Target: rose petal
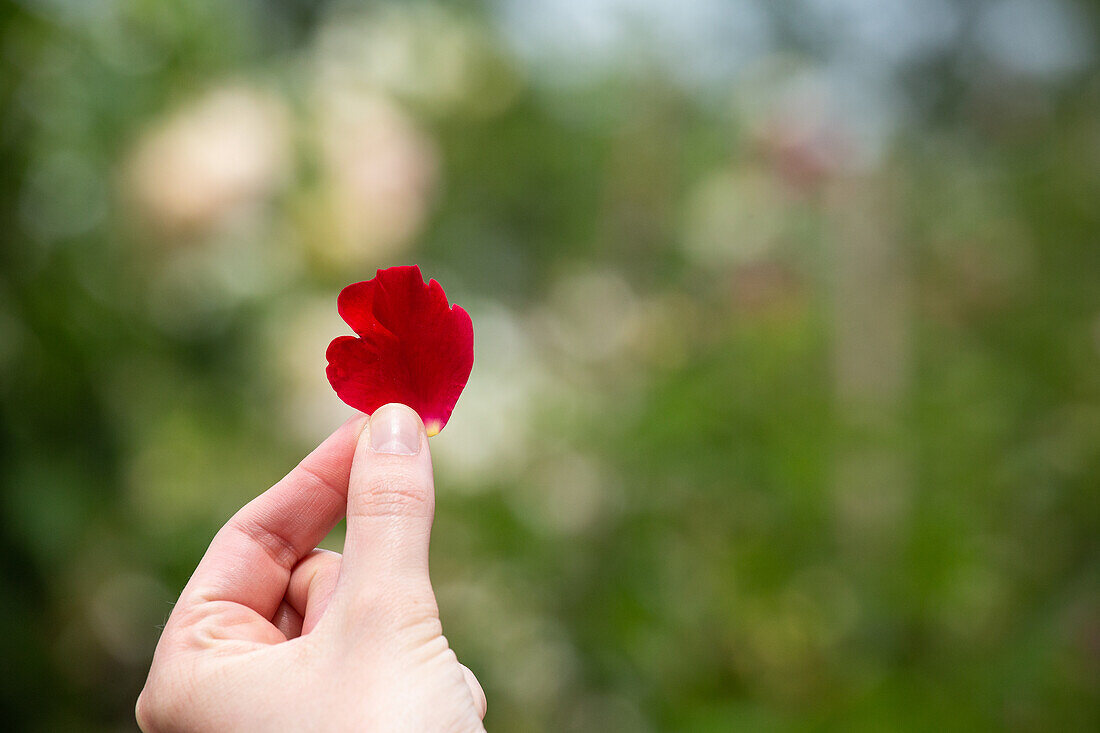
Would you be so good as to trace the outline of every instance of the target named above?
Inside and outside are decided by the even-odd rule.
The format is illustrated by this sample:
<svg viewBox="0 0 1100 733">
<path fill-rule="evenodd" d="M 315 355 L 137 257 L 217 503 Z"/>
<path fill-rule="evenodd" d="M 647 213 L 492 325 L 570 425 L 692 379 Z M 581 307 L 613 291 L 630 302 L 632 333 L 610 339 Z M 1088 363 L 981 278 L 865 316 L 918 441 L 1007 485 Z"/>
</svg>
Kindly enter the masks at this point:
<svg viewBox="0 0 1100 733">
<path fill-rule="evenodd" d="M 445 425 L 468 379 L 473 363 L 473 331 L 469 315 L 459 306 L 450 306 L 442 287 L 434 279 L 425 284 L 418 266 L 403 266 L 379 270 L 374 279 L 349 285 L 339 294 L 338 307 L 340 314 L 359 337 L 341 336 L 330 343 L 327 353 L 329 382 L 344 402 L 368 414 L 390 402 L 400 402 L 413 408 L 423 420 L 429 435 L 434 435 Z"/>
</svg>

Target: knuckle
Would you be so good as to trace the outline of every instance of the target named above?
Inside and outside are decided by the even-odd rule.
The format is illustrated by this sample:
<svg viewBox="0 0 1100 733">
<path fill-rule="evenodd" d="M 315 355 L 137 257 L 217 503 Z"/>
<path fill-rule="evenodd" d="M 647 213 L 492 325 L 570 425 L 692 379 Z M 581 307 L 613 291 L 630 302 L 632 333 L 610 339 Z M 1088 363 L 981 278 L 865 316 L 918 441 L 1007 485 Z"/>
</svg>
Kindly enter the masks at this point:
<svg viewBox="0 0 1100 733">
<path fill-rule="evenodd" d="M 170 729 L 173 724 L 180 722 L 184 710 L 174 685 L 159 685 L 154 682 L 150 681 L 140 693 L 135 706 L 135 716 L 139 729 L 145 733 L 159 733 Z"/>
<path fill-rule="evenodd" d="M 292 539 L 281 532 L 274 529 L 251 515 L 239 513 L 229 520 L 227 527 L 244 535 L 261 547 L 276 564 L 287 569 L 291 568 L 299 561 L 299 551 Z"/>
<path fill-rule="evenodd" d="M 429 488 L 409 474 L 403 472 L 374 478 L 358 496 L 358 499 L 348 513 L 354 516 L 429 516 L 433 510 L 432 494 Z"/>
<path fill-rule="evenodd" d="M 146 694 L 146 690 L 143 689 L 136 702 L 135 707 L 135 718 L 139 729 L 145 733 L 154 733 L 155 729 L 151 714 L 149 710 Z"/>
<path fill-rule="evenodd" d="M 443 633 L 437 603 L 433 595 L 420 589 L 407 588 L 394 590 L 399 599 L 398 606 L 400 612 L 388 614 L 390 632 L 395 640 L 400 640 L 407 648 L 422 648 L 442 642 L 442 647 L 435 651 L 447 650 L 448 645 Z"/>
<path fill-rule="evenodd" d="M 394 619 L 389 631 L 391 640 L 402 653 L 425 663 L 445 657 L 450 650 L 448 642 L 442 632 L 442 626 L 438 617 L 422 616 L 413 618 Z"/>
<path fill-rule="evenodd" d="M 309 586 L 311 590 L 321 588 L 330 588 L 334 587 L 339 578 L 342 563 L 338 560 L 327 562 L 316 570 L 310 579 Z"/>
<path fill-rule="evenodd" d="M 374 586 L 364 592 L 352 594 L 345 598 L 342 616 L 351 627 L 369 626 L 382 636 L 393 638 L 431 638 L 442 634 L 437 603 L 429 585 L 411 582 L 391 582 Z"/>
</svg>

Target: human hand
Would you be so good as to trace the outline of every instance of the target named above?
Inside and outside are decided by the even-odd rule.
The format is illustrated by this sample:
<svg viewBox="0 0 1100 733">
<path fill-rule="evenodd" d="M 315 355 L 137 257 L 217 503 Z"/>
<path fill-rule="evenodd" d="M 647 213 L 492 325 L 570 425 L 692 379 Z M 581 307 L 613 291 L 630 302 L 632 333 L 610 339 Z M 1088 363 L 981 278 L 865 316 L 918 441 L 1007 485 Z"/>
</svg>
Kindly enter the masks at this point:
<svg viewBox="0 0 1100 733">
<path fill-rule="evenodd" d="M 428 572 L 428 549 L 434 506 L 432 467 L 424 429 L 415 411 L 392 403 L 377 410 L 369 420 L 364 416 L 348 421 L 276 485 L 238 511 L 218 533 L 184 589 L 164 629 L 135 712 L 143 731 L 253 730 L 264 731 L 481 731 L 487 701 L 473 673 L 459 663 L 443 635 Z M 347 511 L 347 536 L 343 555 L 314 548 Z"/>
</svg>

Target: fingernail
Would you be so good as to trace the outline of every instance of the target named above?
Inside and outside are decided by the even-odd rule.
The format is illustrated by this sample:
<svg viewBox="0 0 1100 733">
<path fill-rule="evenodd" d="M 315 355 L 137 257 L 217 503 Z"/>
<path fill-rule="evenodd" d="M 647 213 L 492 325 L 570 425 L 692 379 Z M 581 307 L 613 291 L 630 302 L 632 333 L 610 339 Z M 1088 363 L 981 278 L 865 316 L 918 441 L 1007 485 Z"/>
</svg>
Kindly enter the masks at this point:
<svg viewBox="0 0 1100 733">
<path fill-rule="evenodd" d="M 374 411 L 370 421 L 370 437 L 371 447 L 375 452 L 402 455 L 414 455 L 419 453 L 421 424 L 415 412 L 401 404 L 387 404 Z"/>
</svg>

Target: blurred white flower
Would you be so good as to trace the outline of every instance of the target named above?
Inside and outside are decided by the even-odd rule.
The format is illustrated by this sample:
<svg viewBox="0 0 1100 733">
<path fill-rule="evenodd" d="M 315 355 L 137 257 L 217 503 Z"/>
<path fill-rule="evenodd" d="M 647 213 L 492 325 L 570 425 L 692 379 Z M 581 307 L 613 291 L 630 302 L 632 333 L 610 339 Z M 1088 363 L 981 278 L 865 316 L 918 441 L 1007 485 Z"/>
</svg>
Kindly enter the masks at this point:
<svg viewBox="0 0 1100 733">
<path fill-rule="evenodd" d="M 734 170 L 724 170 L 712 174 L 698 183 L 688 195 L 684 239 L 687 254 L 704 266 L 717 267 L 736 265 L 764 258 L 779 241 L 787 214 L 786 202 L 775 178 L 763 169 L 750 167 Z"/>
<path fill-rule="evenodd" d="M 324 254 L 339 261 L 380 260 L 403 251 L 424 226 L 438 177 L 437 151 L 432 141 L 403 110 L 384 97 L 357 92 L 347 87 L 321 88 L 318 109 L 318 144 L 330 209 L 327 222 L 331 227 Z"/>
<path fill-rule="evenodd" d="M 735 116 L 743 119 L 758 141 L 762 141 L 780 173 L 797 186 L 812 183 L 827 173 L 864 173 L 878 168 L 891 147 L 895 135 L 906 115 L 906 103 L 886 73 L 887 65 L 871 66 L 840 59 L 824 66 L 809 66 L 787 57 L 777 57 L 763 64 L 737 86 L 733 109 Z"/>
<path fill-rule="evenodd" d="M 205 231 L 214 227 L 239 210 L 249 208 L 262 200 L 284 181 L 289 163 L 287 112 L 280 101 L 254 89 L 243 86 L 225 86 L 212 91 L 152 127 L 138 142 L 130 157 L 128 168 L 128 181 L 133 199 L 153 224 L 171 233 Z"/>
<path fill-rule="evenodd" d="M 526 326 L 512 313 L 501 306 L 488 303 L 464 303 L 475 325 L 475 360 L 470 379 L 445 430 L 432 440 L 432 452 L 442 473 L 452 477 L 464 490 L 475 491 L 515 475 L 526 466 L 533 437 L 532 419 L 538 406 L 549 401 L 555 384 L 535 354 Z"/>
<path fill-rule="evenodd" d="M 339 316 L 334 294 L 322 297 L 295 298 L 271 310 L 271 316 L 264 330 L 266 347 L 269 351 L 263 362 L 272 366 L 281 399 L 278 416 L 285 426 L 286 431 L 307 446 L 318 444 L 355 411 L 340 400 L 331 387 L 326 376 L 326 351 L 329 343 L 335 336 L 350 334 L 350 329 Z"/>
<path fill-rule="evenodd" d="M 316 59 L 318 72 L 325 83 L 348 84 L 398 98 L 434 113 L 460 112 L 484 118 L 500 112 L 514 100 L 521 85 L 514 66 L 505 61 L 483 27 L 441 5 L 420 2 L 401 5 L 391 5 L 365 13 L 337 13 L 319 32 Z"/>
<path fill-rule="evenodd" d="M 165 331 L 179 335 L 218 332 L 238 307 L 272 292 L 282 292 L 296 282 L 302 267 L 301 253 L 293 241 L 288 241 L 281 230 L 258 212 L 253 216 L 234 217 L 215 232 L 190 246 L 174 248 L 159 255 L 145 289 L 148 317 Z"/>
<path fill-rule="evenodd" d="M 540 334 L 544 336 L 549 344 L 568 356 L 569 361 L 604 362 L 623 355 L 639 338 L 645 328 L 645 310 L 627 282 L 616 272 L 606 271 L 600 272 L 586 271 L 557 280 L 548 298 L 548 306 L 539 315 Z"/>
<path fill-rule="evenodd" d="M 561 452 L 544 450 L 528 473 L 530 480 L 520 483 L 518 490 L 508 495 L 518 514 L 529 524 L 537 529 L 564 535 L 578 535 L 592 529 L 606 512 L 620 507 L 621 488 L 617 479 L 595 457 L 570 450 Z"/>
<path fill-rule="evenodd" d="M 846 159 L 851 151 L 843 132 L 838 126 L 823 118 L 812 114 L 785 114 L 774 119 L 757 132 L 760 145 L 779 178 L 793 190 L 805 192 L 814 189 L 827 180 L 830 175 L 842 170 Z"/>
</svg>

